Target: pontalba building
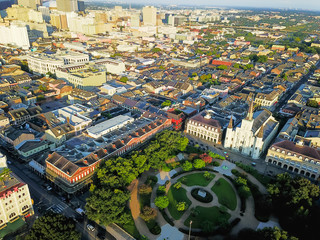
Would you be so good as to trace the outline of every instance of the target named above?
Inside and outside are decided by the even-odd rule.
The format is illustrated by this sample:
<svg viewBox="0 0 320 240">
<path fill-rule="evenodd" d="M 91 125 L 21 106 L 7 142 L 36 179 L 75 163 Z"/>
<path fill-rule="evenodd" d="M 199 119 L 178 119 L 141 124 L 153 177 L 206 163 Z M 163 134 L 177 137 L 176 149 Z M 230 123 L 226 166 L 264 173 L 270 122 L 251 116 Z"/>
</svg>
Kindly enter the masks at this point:
<svg viewBox="0 0 320 240">
<path fill-rule="evenodd" d="M 253 114 L 253 102 L 251 100 L 248 113 L 246 118 L 239 124 L 233 128 L 233 119 L 231 118 L 227 129 L 225 138 L 224 147 L 229 148 L 233 150 L 238 151 L 242 154 L 250 156 L 254 159 L 258 159 L 263 151 L 267 148 L 268 145 L 274 137 L 277 131 L 279 124 L 272 116 L 271 112 L 267 110 L 259 111 Z"/>
<path fill-rule="evenodd" d="M 318 179 L 320 171 L 320 152 L 318 149 L 305 145 L 305 141 L 301 140 L 296 142 L 286 140 L 273 144 L 269 149 L 266 158 L 265 162 L 271 163 L 289 171 L 309 177 L 313 179 Z"/>
</svg>

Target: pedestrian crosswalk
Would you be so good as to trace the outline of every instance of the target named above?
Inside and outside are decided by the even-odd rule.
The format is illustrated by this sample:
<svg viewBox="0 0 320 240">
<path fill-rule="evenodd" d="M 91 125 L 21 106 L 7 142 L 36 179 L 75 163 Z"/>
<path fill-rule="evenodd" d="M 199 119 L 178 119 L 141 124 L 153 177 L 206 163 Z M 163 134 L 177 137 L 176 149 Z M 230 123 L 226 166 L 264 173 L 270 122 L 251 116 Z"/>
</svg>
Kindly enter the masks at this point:
<svg viewBox="0 0 320 240">
<path fill-rule="evenodd" d="M 68 206 L 66 204 L 62 203 L 61 204 L 53 205 L 51 208 L 52 211 L 56 213 L 62 213 Z"/>
</svg>

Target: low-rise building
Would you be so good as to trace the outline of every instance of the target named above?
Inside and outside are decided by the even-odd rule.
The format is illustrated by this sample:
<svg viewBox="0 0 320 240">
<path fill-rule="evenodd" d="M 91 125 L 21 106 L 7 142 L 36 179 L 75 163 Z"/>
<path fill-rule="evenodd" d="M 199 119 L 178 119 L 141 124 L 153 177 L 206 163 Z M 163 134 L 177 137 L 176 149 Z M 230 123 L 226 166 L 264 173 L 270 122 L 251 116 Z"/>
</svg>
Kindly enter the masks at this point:
<svg viewBox="0 0 320 240">
<path fill-rule="evenodd" d="M 289 171 L 309 177 L 316 180 L 319 178 L 320 170 L 320 151 L 315 148 L 305 145 L 304 141 L 300 140 L 296 142 L 286 140 L 273 144 L 269 149 L 265 161 L 268 163 L 270 163 Z"/>
<path fill-rule="evenodd" d="M 62 79 L 66 81 L 75 87 L 82 89 L 89 90 L 93 88 L 93 87 L 97 87 L 102 85 L 107 82 L 105 81 L 107 80 L 106 75 L 106 70 L 103 69 L 98 66 L 100 65 L 86 64 L 73 64 L 75 65 L 71 65 L 63 67 L 59 67 L 56 71 L 57 78 Z"/>
<path fill-rule="evenodd" d="M 186 129 L 186 133 L 197 137 L 213 143 L 221 144 L 222 132 L 221 126 L 218 120 L 213 119 L 211 113 L 207 111 L 204 111 L 194 116 L 187 121 Z"/>
<path fill-rule="evenodd" d="M 115 118 L 110 119 L 100 123 L 94 126 L 87 129 L 87 131 L 88 135 L 94 138 L 98 138 L 108 133 L 124 126 L 130 123 L 134 122 L 134 118 L 128 116 L 122 115 L 120 115 Z"/>
<path fill-rule="evenodd" d="M 86 54 L 79 53 L 75 52 L 60 52 L 56 54 L 53 54 L 36 53 L 28 55 L 27 60 L 29 69 L 33 71 L 38 74 L 47 74 L 48 72 L 55 73 L 58 68 L 67 65 L 72 64 L 76 64 L 85 63 L 89 62 L 89 56 Z"/>
<path fill-rule="evenodd" d="M 0 207 L 1 211 L 0 218 L 0 229 L 6 227 L 7 223 L 11 223 L 21 218 L 25 218 L 30 216 L 34 214 L 31 197 L 29 192 L 28 185 L 20 181 L 15 175 L 11 173 L 4 177 L 4 183 L 0 190 Z M 0 169 L 0 172 L 2 172 L 3 169 Z"/>
</svg>

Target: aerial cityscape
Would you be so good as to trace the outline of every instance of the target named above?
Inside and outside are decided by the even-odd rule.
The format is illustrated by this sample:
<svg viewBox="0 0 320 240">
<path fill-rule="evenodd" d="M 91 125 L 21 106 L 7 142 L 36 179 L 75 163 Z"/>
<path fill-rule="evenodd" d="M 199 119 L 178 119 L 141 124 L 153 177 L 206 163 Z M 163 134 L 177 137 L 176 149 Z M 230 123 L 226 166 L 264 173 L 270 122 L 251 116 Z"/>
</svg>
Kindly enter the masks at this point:
<svg viewBox="0 0 320 240">
<path fill-rule="evenodd" d="M 90 0 L 0 0 L 0 240 L 260 240 L 319 240 L 320 191 L 320 1 L 274 1 L 228 0 L 221 2 L 202 0 L 198 1 Z"/>
</svg>

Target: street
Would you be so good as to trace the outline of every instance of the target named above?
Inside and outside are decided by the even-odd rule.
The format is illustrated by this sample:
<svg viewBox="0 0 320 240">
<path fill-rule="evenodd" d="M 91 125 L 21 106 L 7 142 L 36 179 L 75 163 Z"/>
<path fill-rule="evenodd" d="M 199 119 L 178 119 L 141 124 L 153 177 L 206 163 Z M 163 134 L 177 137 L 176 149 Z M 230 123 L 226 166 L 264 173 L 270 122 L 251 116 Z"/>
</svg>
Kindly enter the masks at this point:
<svg viewBox="0 0 320 240">
<path fill-rule="evenodd" d="M 7 160 L 12 163 L 8 166 L 15 175 L 28 185 L 31 197 L 34 201 L 34 205 L 33 205 L 36 217 L 42 215 L 43 210 L 46 210 L 50 208 L 68 217 L 72 218 L 76 218 L 78 214 L 75 210 L 70 207 L 67 203 L 59 199 L 54 193 L 54 189 L 50 191 L 46 190 L 42 185 L 46 182 L 29 169 L 26 164 L 22 164 L 17 161 L 16 157 L 12 155 L 7 151 L 1 147 L 1 152 L 7 155 Z M 97 239 L 98 230 L 97 232 L 97 226 L 94 226 L 96 231 L 91 231 L 87 229 L 87 220 L 85 219 L 84 221 L 76 223 L 76 227 L 78 231 L 82 234 L 82 240 L 92 240 Z M 104 239 L 111 240 L 115 239 L 111 236 Z"/>
</svg>

